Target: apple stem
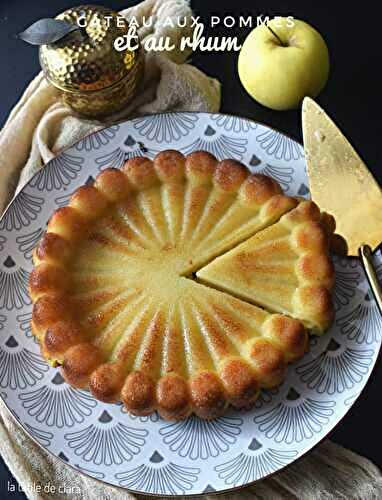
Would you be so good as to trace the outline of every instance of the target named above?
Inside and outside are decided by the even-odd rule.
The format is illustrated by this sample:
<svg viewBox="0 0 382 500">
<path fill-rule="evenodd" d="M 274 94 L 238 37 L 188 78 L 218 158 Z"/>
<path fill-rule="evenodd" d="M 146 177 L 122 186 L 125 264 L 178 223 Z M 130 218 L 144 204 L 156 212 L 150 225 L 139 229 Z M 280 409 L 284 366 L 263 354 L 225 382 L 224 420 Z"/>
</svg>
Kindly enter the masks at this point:
<svg viewBox="0 0 382 500">
<path fill-rule="evenodd" d="M 282 46 L 287 47 L 287 44 L 283 42 L 280 38 L 271 27 L 267 24 L 267 27 L 274 36 L 275 36 Z"/>
</svg>

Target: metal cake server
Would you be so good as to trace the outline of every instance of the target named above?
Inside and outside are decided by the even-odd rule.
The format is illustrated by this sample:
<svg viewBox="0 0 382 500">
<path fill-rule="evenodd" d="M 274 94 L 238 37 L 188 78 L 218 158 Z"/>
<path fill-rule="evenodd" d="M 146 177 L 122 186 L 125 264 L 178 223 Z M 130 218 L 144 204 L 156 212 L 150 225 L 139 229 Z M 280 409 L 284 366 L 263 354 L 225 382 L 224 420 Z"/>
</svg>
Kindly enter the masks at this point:
<svg viewBox="0 0 382 500">
<path fill-rule="evenodd" d="M 336 232 L 344 239 L 347 255 L 360 257 L 368 280 L 380 312 L 382 315 L 382 292 L 372 260 L 372 252 L 382 243 L 382 191 L 372 175 L 346 138 L 324 111 L 311 98 L 307 97 L 303 100 L 302 113 L 302 118 L 304 146 L 312 199 L 319 205 L 322 210 L 334 216 L 336 220 Z"/>
</svg>

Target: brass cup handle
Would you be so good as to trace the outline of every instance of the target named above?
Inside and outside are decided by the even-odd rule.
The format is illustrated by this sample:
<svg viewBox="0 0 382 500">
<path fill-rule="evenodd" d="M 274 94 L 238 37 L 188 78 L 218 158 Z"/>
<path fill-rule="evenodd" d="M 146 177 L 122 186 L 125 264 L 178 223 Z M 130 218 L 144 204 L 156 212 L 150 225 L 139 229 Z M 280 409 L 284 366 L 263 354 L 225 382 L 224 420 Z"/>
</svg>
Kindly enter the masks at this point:
<svg viewBox="0 0 382 500">
<path fill-rule="evenodd" d="M 382 316 L 382 290 L 378 280 L 377 276 L 372 259 L 372 252 L 371 248 L 367 245 L 362 245 L 359 249 L 359 255 L 367 278 L 372 291 L 380 313 Z"/>
</svg>

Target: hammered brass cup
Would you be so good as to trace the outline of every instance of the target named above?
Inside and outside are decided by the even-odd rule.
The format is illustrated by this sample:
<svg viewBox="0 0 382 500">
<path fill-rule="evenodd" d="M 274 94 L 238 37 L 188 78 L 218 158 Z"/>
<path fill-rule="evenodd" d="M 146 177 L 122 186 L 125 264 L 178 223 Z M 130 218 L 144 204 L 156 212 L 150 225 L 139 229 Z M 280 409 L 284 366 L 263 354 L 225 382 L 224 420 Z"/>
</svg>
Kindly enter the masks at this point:
<svg viewBox="0 0 382 500">
<path fill-rule="evenodd" d="M 117 51 L 114 47 L 115 39 L 128 33 L 129 26 L 127 21 L 115 12 L 106 8 L 91 6 L 81 6 L 67 10 L 56 17 L 82 27 L 54 43 L 49 45 L 42 45 L 39 52 L 40 62 L 45 76 L 53 86 L 61 90 L 64 102 L 80 115 L 89 118 L 101 118 L 121 110 L 132 100 L 142 80 L 144 67 L 142 50 L 140 46 L 135 50 L 129 50 Z"/>
</svg>

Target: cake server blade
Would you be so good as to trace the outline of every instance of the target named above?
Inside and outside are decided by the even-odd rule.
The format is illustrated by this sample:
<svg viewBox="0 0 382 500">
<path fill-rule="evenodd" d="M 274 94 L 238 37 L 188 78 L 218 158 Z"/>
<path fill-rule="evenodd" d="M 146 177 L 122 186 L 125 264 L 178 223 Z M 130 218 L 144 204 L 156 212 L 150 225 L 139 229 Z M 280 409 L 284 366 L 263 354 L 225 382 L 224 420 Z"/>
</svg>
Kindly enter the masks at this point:
<svg viewBox="0 0 382 500">
<path fill-rule="evenodd" d="M 362 260 L 367 275 L 377 301 L 379 296 L 379 306 L 382 311 L 382 294 L 372 267 L 372 261 L 371 254 L 382 241 L 382 191 L 372 175 L 349 142 L 334 123 L 315 101 L 307 97 L 303 100 L 302 113 L 302 118 L 304 145 L 311 194 L 313 200 L 319 205 L 320 209 L 334 216 L 336 220 L 336 233 L 342 237 L 346 243 L 347 252 L 348 256 L 359 256 Z"/>
</svg>

